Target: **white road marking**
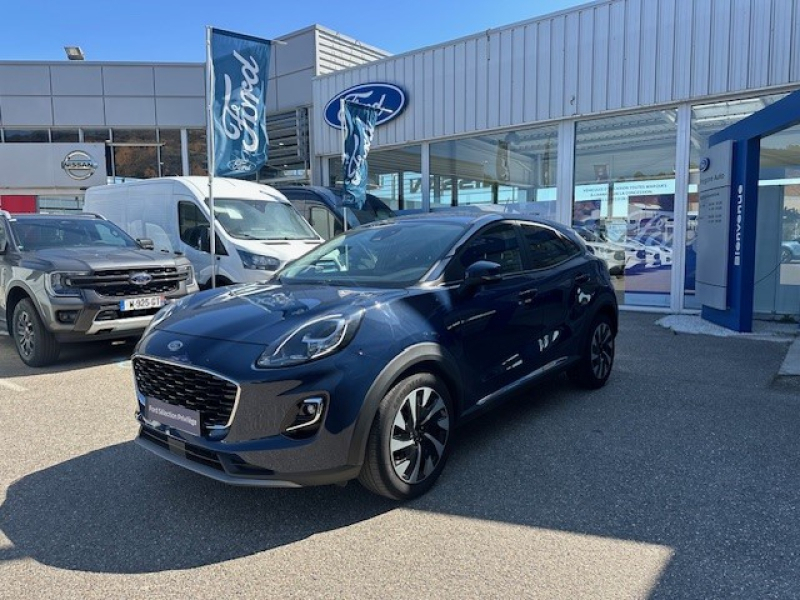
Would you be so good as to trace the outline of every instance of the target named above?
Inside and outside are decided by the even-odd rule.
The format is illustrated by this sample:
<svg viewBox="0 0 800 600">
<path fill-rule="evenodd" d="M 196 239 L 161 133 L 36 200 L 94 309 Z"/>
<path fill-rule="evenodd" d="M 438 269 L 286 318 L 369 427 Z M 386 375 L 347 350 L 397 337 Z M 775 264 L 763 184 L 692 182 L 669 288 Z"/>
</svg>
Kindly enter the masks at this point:
<svg viewBox="0 0 800 600">
<path fill-rule="evenodd" d="M 13 383 L 1 380 L 0 381 L 0 386 L 16 392 L 25 392 L 28 390 L 23 387 Z"/>
</svg>

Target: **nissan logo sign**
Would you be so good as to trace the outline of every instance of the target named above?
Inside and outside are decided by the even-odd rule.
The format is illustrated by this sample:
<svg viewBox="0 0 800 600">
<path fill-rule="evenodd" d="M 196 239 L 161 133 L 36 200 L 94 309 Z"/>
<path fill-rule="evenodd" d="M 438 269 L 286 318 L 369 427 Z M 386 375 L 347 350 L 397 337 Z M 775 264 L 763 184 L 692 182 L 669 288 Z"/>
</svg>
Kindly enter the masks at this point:
<svg viewBox="0 0 800 600">
<path fill-rule="evenodd" d="M 86 151 L 76 150 L 68 154 L 61 163 L 62 168 L 71 179 L 78 180 L 85 180 L 89 178 L 93 175 L 98 167 L 98 164 Z"/>
<path fill-rule="evenodd" d="M 332 98 L 325 106 L 324 115 L 325 121 L 331 126 L 339 129 L 343 127 L 339 113 L 341 109 L 341 101 L 345 100 L 374 107 L 379 110 L 376 120 L 377 127 L 399 116 L 406 106 L 406 96 L 404 91 L 396 85 L 387 83 L 366 83 L 349 88 Z"/>
<path fill-rule="evenodd" d="M 139 286 L 144 286 L 151 282 L 153 278 L 150 274 L 143 272 L 132 274 L 129 278 L 130 283 Z"/>
</svg>

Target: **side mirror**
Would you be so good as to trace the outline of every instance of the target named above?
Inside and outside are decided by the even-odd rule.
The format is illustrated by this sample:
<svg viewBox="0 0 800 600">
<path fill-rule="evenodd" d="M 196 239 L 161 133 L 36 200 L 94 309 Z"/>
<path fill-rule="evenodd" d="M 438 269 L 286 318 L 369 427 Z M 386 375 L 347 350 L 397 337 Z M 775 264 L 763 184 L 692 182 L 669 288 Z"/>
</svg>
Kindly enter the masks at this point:
<svg viewBox="0 0 800 600">
<path fill-rule="evenodd" d="M 154 250 L 155 248 L 153 240 L 149 239 L 137 239 L 136 241 L 141 248 L 145 250 Z"/>
<path fill-rule="evenodd" d="M 500 281 L 501 265 L 491 261 L 481 260 L 472 264 L 466 269 L 464 281 L 458 290 L 462 293 L 466 293 L 489 283 Z"/>
</svg>

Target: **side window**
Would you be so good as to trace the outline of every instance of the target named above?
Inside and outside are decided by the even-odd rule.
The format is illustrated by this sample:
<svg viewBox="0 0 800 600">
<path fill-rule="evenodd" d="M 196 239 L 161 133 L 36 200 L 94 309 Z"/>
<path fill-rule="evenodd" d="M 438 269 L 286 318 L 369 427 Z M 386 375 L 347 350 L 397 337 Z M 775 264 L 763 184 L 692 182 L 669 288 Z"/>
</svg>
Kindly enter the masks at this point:
<svg viewBox="0 0 800 600">
<path fill-rule="evenodd" d="M 510 224 L 504 224 L 481 231 L 462 248 L 447 268 L 446 277 L 448 281 L 463 280 L 466 268 L 478 261 L 485 260 L 500 264 L 502 274 L 523 271 L 523 265 L 522 256 L 515 227 Z"/>
<path fill-rule="evenodd" d="M 190 202 L 182 202 L 178 203 L 178 223 L 181 240 L 188 245 L 203 252 L 210 252 L 210 228 L 209 221 L 196 205 Z M 215 250 L 217 255 L 226 255 L 227 253 L 221 240 L 217 234 L 215 242 L 216 244 Z"/>
<path fill-rule="evenodd" d="M 314 229 L 323 239 L 328 240 L 335 236 L 335 216 L 326 208 L 322 206 L 311 205 L 309 213 L 309 223 Z"/>
<path fill-rule="evenodd" d="M 580 248 L 573 242 L 555 229 L 543 226 L 523 224 L 523 234 L 530 251 L 534 269 L 541 269 L 556 265 L 566 261 L 580 253 Z"/>
</svg>

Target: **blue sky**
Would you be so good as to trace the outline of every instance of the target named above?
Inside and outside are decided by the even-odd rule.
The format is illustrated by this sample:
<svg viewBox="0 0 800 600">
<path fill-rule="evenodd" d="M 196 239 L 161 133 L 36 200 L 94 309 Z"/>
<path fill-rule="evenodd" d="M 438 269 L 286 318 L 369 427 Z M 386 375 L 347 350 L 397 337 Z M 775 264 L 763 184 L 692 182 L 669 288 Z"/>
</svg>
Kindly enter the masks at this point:
<svg viewBox="0 0 800 600">
<path fill-rule="evenodd" d="M 122 2 L 118 0 L 26 1 L 7 0 L 2 3 L 3 25 L 0 41 L 0 60 L 64 60 L 64 45 L 81 45 L 87 60 L 109 61 L 202 62 L 205 56 L 205 27 L 209 25 L 267 38 L 273 38 L 317 23 L 368 44 L 396 54 L 436 44 L 500 26 L 585 4 L 588 0 L 389 0 L 361 3 L 312 0 L 227 0 L 214 2 L 205 0 L 145 0 Z"/>
</svg>

